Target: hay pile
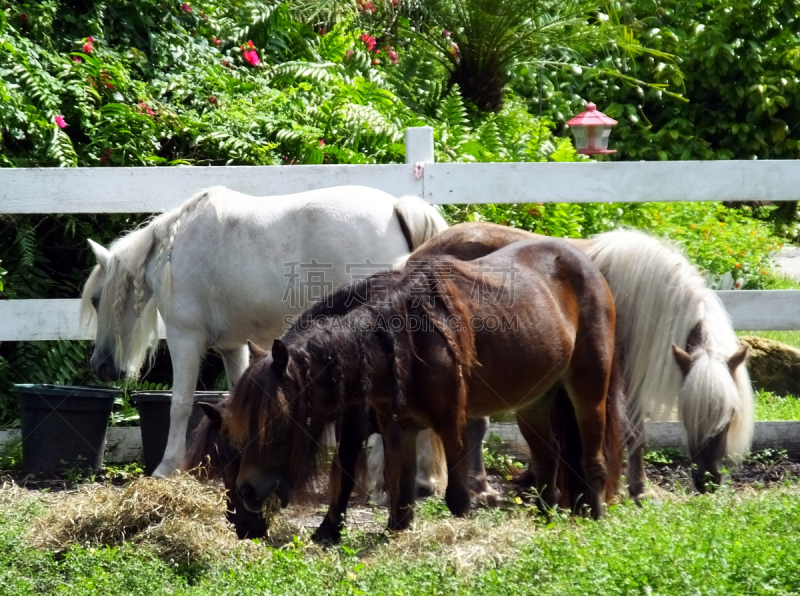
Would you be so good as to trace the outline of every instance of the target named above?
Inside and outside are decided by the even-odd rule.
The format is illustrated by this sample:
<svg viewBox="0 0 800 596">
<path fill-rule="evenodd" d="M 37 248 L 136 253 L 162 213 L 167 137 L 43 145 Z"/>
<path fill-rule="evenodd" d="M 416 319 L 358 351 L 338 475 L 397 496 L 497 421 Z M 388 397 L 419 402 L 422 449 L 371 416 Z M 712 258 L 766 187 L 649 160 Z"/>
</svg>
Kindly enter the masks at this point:
<svg viewBox="0 0 800 596">
<path fill-rule="evenodd" d="M 196 561 L 210 557 L 227 555 L 239 545 L 236 535 L 226 519 L 226 504 L 224 491 L 216 486 L 199 482 L 190 475 L 184 474 L 171 479 L 138 478 L 121 488 L 108 485 L 89 485 L 69 494 L 53 496 L 48 513 L 36 519 L 28 537 L 37 548 L 63 552 L 73 543 L 88 546 L 119 545 L 126 541 L 150 549 L 163 559 L 169 561 Z"/>
</svg>

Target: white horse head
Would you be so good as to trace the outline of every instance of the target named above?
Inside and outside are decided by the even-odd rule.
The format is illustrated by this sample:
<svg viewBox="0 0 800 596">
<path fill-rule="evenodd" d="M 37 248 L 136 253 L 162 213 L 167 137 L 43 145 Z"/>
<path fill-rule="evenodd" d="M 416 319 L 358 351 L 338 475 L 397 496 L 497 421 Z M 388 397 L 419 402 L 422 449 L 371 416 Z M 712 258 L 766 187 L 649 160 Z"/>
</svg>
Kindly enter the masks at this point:
<svg viewBox="0 0 800 596">
<path fill-rule="evenodd" d="M 672 350 L 683 380 L 678 397 L 680 416 L 686 428 L 689 450 L 694 464 L 693 477 L 696 488 L 701 492 L 705 492 L 708 479 L 716 485 L 721 485 L 723 457 L 728 454 L 736 458 L 745 454 L 749 448 L 752 424 L 752 411 L 747 410 L 751 400 L 741 398 L 748 395 L 749 383 L 744 366 L 748 350 L 748 346 L 736 347 L 718 338 L 712 339 L 706 331 L 703 323 L 699 321 L 690 332 L 685 350 L 672 343 Z"/>
<path fill-rule="evenodd" d="M 110 381 L 137 376 L 148 353 L 157 344 L 157 311 L 151 290 L 145 281 L 145 261 L 152 245 L 151 236 L 145 228 L 131 233 L 118 240 L 108 249 L 91 240 L 89 244 L 98 262 L 85 285 L 81 301 L 81 320 L 88 325 L 95 324 L 95 347 L 90 362 L 93 371 L 102 381 Z"/>
</svg>

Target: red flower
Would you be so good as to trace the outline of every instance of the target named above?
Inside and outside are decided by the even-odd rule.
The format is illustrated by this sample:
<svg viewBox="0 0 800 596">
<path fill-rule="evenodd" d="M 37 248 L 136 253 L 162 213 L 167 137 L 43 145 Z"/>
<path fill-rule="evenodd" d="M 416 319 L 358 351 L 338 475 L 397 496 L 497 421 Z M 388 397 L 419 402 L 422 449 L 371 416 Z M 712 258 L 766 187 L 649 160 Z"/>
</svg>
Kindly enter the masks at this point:
<svg viewBox="0 0 800 596">
<path fill-rule="evenodd" d="M 105 87 L 109 89 L 113 89 L 115 88 L 113 84 L 108 82 L 106 82 L 105 85 Z"/>
<path fill-rule="evenodd" d="M 188 2 L 186 2 L 182 4 L 182 8 L 185 12 L 190 13 L 192 12 L 192 9 Z"/>
<path fill-rule="evenodd" d="M 151 116 L 155 116 L 155 111 L 150 108 L 145 102 L 141 102 L 137 105 L 142 113 L 146 113 Z"/>
<path fill-rule="evenodd" d="M 260 64 L 260 60 L 257 52 L 254 48 L 252 41 L 248 41 L 247 45 L 251 49 L 244 49 L 247 47 L 245 45 L 241 46 L 243 53 L 242 55 L 244 60 L 252 66 L 256 66 Z"/>
<path fill-rule="evenodd" d="M 55 123 L 62 129 L 64 129 L 67 125 L 65 120 L 63 116 L 61 115 L 56 115 L 54 118 Z"/>
<path fill-rule="evenodd" d="M 353 54 L 352 50 L 347 49 L 345 56 L 346 59 L 349 59 L 352 55 Z"/>
<path fill-rule="evenodd" d="M 93 50 L 93 46 L 91 42 L 86 42 L 82 47 L 83 53 L 87 54 L 91 54 Z"/>
<path fill-rule="evenodd" d="M 371 36 L 366 33 L 362 33 L 361 38 L 362 42 L 365 44 L 368 51 L 372 51 L 376 44 L 376 39 L 372 36 Z"/>
<path fill-rule="evenodd" d="M 248 40 L 247 44 L 251 49 L 255 49 L 254 43 L 250 40 Z"/>
<path fill-rule="evenodd" d="M 379 65 L 381 63 L 379 59 L 375 58 L 372 62 L 373 65 Z"/>
<path fill-rule="evenodd" d="M 359 0 L 359 8 L 360 12 L 369 12 L 374 13 L 375 9 L 373 3 L 365 0 Z"/>
<path fill-rule="evenodd" d="M 86 41 L 90 43 L 94 43 L 95 41 L 95 39 L 91 36 L 90 36 L 86 38 Z"/>
<path fill-rule="evenodd" d="M 218 101 L 216 97 L 212 95 L 213 96 L 209 96 L 208 101 L 213 105 L 218 105 Z"/>
<path fill-rule="evenodd" d="M 29 19 L 28 15 L 24 13 L 23 13 L 19 15 L 20 22 L 27 23 Z"/>
<path fill-rule="evenodd" d="M 220 45 L 221 41 L 214 36 L 212 36 L 213 43 L 218 46 Z"/>
<path fill-rule="evenodd" d="M 72 60 L 77 63 L 81 63 L 84 61 L 78 56 L 72 56 Z"/>
<path fill-rule="evenodd" d="M 326 29 L 327 28 L 323 28 L 325 27 L 321 28 L 320 33 L 321 36 L 325 36 L 327 32 Z"/>
</svg>

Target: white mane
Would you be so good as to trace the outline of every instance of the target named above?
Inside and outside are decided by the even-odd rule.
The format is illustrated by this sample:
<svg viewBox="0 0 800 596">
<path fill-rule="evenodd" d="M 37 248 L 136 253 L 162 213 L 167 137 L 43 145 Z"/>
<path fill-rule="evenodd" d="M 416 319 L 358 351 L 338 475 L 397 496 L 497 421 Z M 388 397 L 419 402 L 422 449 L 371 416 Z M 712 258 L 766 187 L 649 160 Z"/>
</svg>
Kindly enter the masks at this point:
<svg viewBox="0 0 800 596">
<path fill-rule="evenodd" d="M 741 364 L 731 377 L 726 361 L 738 350 L 739 344 L 726 311 L 718 298 L 678 248 L 639 232 L 615 231 L 595 236 L 587 252 L 605 276 L 612 290 L 617 308 L 619 339 L 625 347 L 625 373 L 628 405 L 631 416 L 656 420 L 669 418 L 677 409 L 687 430 L 690 445 L 700 446 L 720 431 L 730 421 L 726 449 L 731 456 L 743 456 L 750 448 L 753 424 L 753 394 L 746 366 Z M 672 352 L 671 343 L 685 350 L 689 334 L 698 323 L 702 323 L 705 341 L 696 349 L 698 353 L 688 377 L 684 380 Z"/>
<path fill-rule="evenodd" d="M 198 193 L 178 208 L 155 217 L 143 226 L 115 240 L 109 248 L 110 258 L 105 269 L 99 265 L 95 266 L 84 287 L 80 308 L 80 317 L 83 324 L 92 327 L 100 321 L 104 322 L 104 329 L 100 329 L 97 338 L 113 335 L 115 365 L 132 377 L 137 376 L 148 354 L 152 355 L 157 343 L 158 312 L 168 313 L 172 289 L 172 274 L 169 259 L 178 228 L 190 213 L 194 212 L 201 203 L 206 204 L 208 199 L 222 187 L 217 187 Z M 145 277 L 148 264 L 152 258 L 156 258 L 156 265 L 161 271 L 161 287 L 147 299 L 147 288 Z M 120 325 L 125 313 L 125 308 L 131 291 L 133 292 L 136 321 L 127 338 L 122 336 L 125 331 Z M 97 311 L 90 300 L 102 282 L 103 289 Z"/>
</svg>

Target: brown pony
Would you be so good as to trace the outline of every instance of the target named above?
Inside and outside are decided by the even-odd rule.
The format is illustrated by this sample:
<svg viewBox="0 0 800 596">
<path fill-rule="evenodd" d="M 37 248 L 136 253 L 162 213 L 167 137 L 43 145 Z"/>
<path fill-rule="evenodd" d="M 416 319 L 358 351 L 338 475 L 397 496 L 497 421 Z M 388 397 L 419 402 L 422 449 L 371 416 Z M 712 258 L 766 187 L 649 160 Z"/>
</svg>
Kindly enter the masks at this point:
<svg viewBox="0 0 800 596">
<path fill-rule="evenodd" d="M 725 309 L 681 251 L 637 231 L 614 231 L 583 240 L 568 240 L 588 255 L 604 275 L 616 300 L 617 316 L 617 350 L 624 370 L 627 404 L 628 481 L 630 494 L 638 503 L 644 494 L 644 417 L 679 411 L 688 436 L 695 486 L 699 492 L 720 484 L 723 458 L 727 455 L 735 460 L 747 451 L 752 430 L 752 392 L 744 361 L 747 351 L 740 348 Z M 408 257 L 409 263 L 436 255 L 448 255 L 467 261 L 482 258 L 513 243 L 543 237 L 519 229 L 482 222 L 456 225 L 429 240 Z M 483 472 L 482 452 L 478 449 L 472 466 L 473 474 L 480 479 Z M 477 444 L 485 434 L 474 421 L 470 423 L 471 435 Z"/>
<path fill-rule="evenodd" d="M 619 443 L 618 419 L 607 419 L 607 394 L 617 401 L 620 387 L 614 349 L 615 312 L 612 297 L 603 277 L 584 254 L 562 240 L 548 239 L 518 243 L 493 253 L 477 264 L 446 258 L 431 258 L 400 273 L 385 273 L 374 299 L 354 305 L 340 315 L 301 331 L 293 329 L 274 342 L 271 353 L 249 367 L 233 391 L 222 428 L 243 451 L 236 489 L 248 510 L 259 511 L 268 497 L 275 494 L 283 506 L 310 479 L 325 422 L 345 409 L 365 420 L 370 407 L 374 409 L 386 446 L 386 471 L 391 501 L 389 529 L 406 529 L 413 519 L 416 435 L 424 428 L 432 428 L 443 441 L 450 475 L 444 500 L 453 514 L 464 515 L 469 509 L 467 419 L 512 410 L 531 449 L 538 493 L 546 509 L 558 505 L 558 448 L 551 425 L 550 412 L 556 384 L 565 386 L 577 426 L 571 441 L 579 444 L 581 470 L 577 472 L 587 485 L 586 499 L 594 517 L 602 516 L 605 497 L 616 492 L 621 462 L 605 460 L 604 449 L 609 441 Z M 360 283 L 341 291 L 370 290 Z M 620 446 L 605 451 L 619 460 Z"/>
</svg>

